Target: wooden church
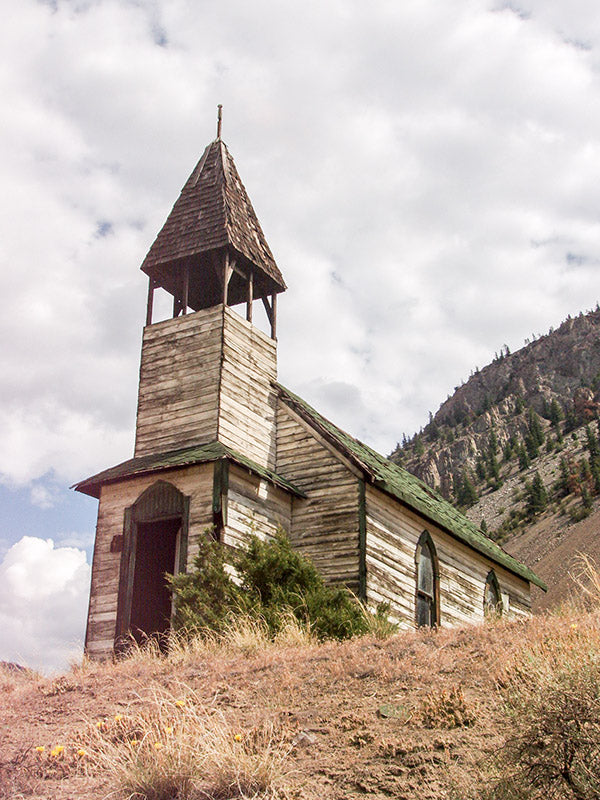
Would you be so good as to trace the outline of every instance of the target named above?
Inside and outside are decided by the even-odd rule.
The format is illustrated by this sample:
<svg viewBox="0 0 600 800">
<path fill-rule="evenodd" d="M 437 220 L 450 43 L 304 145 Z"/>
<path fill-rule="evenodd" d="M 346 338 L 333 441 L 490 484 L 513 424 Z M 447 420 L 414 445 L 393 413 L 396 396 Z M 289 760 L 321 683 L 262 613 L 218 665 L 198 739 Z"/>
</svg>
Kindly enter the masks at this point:
<svg viewBox="0 0 600 800">
<path fill-rule="evenodd" d="M 389 600 L 392 617 L 404 627 L 479 622 L 490 607 L 512 616 L 529 613 L 531 583 L 546 588 L 535 574 L 504 551 L 427 485 L 336 426 L 277 380 L 277 297 L 286 287 L 228 149 L 220 137 L 220 124 L 217 137 L 205 150 L 141 266 L 149 281 L 147 316 L 143 334 L 134 458 L 77 483 L 75 489 L 99 499 L 85 650 L 92 657 L 107 657 L 123 635 L 166 631 L 170 624 L 172 604 L 163 574 L 185 571 L 194 558 L 200 537 L 213 535 L 232 547 L 242 547 L 251 534 L 270 537 L 281 526 L 299 551 L 311 558 L 328 582 L 346 585 L 370 606 Z M 173 296 L 173 318 L 153 323 L 153 295 L 159 286 Z M 270 337 L 252 323 L 254 302 L 264 303 L 271 330 Z M 231 309 L 241 305 L 243 316 Z"/>
</svg>

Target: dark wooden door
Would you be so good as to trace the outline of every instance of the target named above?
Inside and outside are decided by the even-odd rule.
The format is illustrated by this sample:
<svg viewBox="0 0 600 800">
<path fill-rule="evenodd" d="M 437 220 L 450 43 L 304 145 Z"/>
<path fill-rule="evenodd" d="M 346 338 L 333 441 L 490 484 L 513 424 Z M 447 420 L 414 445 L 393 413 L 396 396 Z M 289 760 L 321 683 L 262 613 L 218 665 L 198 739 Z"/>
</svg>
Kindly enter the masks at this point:
<svg viewBox="0 0 600 800">
<path fill-rule="evenodd" d="M 137 523 L 137 535 L 133 587 L 131 605 L 130 629 L 135 638 L 139 641 L 148 636 L 164 633 L 170 628 L 172 602 L 171 593 L 165 578 L 165 573 L 173 574 L 176 570 L 177 535 L 181 525 L 181 518 L 170 519 Z"/>
</svg>

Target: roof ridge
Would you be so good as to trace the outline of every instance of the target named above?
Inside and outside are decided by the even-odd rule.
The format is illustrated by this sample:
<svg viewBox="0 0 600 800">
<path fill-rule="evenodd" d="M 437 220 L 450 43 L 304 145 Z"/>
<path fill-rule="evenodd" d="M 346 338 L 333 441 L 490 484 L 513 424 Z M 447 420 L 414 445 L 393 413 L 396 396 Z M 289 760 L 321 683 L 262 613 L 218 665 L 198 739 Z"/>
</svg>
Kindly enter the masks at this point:
<svg viewBox="0 0 600 800">
<path fill-rule="evenodd" d="M 210 150 L 214 142 L 207 145 L 200 160 L 196 166 L 194 171 L 195 177 L 193 185 L 196 186 L 204 169 L 208 156 Z M 185 183 L 181 190 L 180 194 L 182 193 L 186 187 Z"/>
</svg>

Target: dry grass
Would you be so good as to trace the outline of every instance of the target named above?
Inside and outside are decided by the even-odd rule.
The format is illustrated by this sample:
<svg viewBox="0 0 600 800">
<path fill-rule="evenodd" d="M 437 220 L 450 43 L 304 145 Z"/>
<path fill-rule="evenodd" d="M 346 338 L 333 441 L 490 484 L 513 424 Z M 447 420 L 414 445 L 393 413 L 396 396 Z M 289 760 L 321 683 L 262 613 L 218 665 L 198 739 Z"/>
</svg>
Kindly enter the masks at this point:
<svg viewBox="0 0 600 800">
<path fill-rule="evenodd" d="M 91 725 L 92 734 L 85 757 L 90 769 L 100 769 L 109 774 L 116 787 L 116 796 L 126 798 L 140 797 L 149 800 L 230 800 L 234 798 L 281 798 L 286 796 L 286 777 L 290 770 L 288 759 L 289 747 L 271 723 L 248 729 L 234 727 L 219 710 L 206 706 L 191 688 L 182 685 L 178 695 L 156 689 L 147 696 L 141 696 L 124 712 Z"/>
<path fill-rule="evenodd" d="M 551 799 L 553 792 L 536 788 L 513 768 L 516 762 L 528 763 L 515 749 L 531 735 L 533 722 L 552 712 L 556 721 L 573 707 L 600 743 L 600 710 L 593 699 L 600 697 L 594 670 L 600 648 L 600 613 L 564 606 L 559 616 L 546 615 L 518 621 L 500 619 L 480 626 L 399 633 L 385 640 L 370 636 L 339 642 L 317 643 L 293 622 L 275 643 L 260 625 L 241 624 L 217 637 L 171 637 L 164 652 L 153 641 L 132 649 L 129 657 L 110 664 L 87 663 L 60 678 L 27 680 L 19 675 L 0 712 L 0 724 L 9 736 L 0 756 L 0 797 L 44 798 L 182 800 L 287 797 L 305 800 L 356 800 L 363 796 L 404 798 L 411 800 Z M 557 728 L 544 747 L 550 766 L 566 733 Z M 589 800 L 593 795 L 576 795 L 558 784 L 554 796 L 566 800 Z M 595 752 L 583 749 L 586 764 L 594 764 Z M 9 790 L 1 794 L 3 768 Z M 56 746 L 65 746 L 61 754 L 51 755 Z M 527 758 L 538 755 L 534 746 Z"/>
<path fill-rule="evenodd" d="M 172 631 L 161 639 L 151 637 L 139 644 L 132 636 L 126 646 L 123 658 L 131 666 L 157 665 L 167 662 L 175 666 L 183 666 L 195 663 L 199 659 L 215 656 L 226 657 L 233 655 L 251 655 L 285 648 L 317 645 L 317 640 L 312 634 L 309 626 L 302 623 L 290 612 L 283 613 L 278 633 L 273 637 L 266 622 L 260 617 L 251 615 L 237 615 L 219 632 L 207 630 L 189 632 L 184 630 Z"/>
<path fill-rule="evenodd" d="M 584 553 L 579 553 L 577 556 L 575 569 L 572 571 L 571 576 L 578 590 L 579 603 L 588 608 L 600 608 L 600 568 L 595 560 L 590 556 Z"/>
</svg>

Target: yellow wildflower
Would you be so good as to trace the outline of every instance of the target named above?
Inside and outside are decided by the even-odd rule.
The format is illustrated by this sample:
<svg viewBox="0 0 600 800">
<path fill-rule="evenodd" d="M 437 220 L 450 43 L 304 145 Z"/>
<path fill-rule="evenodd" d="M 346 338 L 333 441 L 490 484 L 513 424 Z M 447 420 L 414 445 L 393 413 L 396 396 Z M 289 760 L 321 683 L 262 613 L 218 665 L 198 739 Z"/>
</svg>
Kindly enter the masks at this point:
<svg viewBox="0 0 600 800">
<path fill-rule="evenodd" d="M 123 715 L 121 714 L 116 714 L 114 717 L 114 721 L 116 722 L 120 722 L 123 718 Z"/>
<path fill-rule="evenodd" d="M 139 740 L 135 739 L 131 739 L 130 741 L 130 745 L 135 746 L 136 746 L 139 744 Z"/>
<path fill-rule="evenodd" d="M 181 708 L 185 705 L 185 701 L 180 699 L 175 701 L 175 706 L 179 708 Z"/>
<path fill-rule="evenodd" d="M 234 739 L 237 743 L 238 742 L 242 741 L 243 736 L 239 733 L 237 733 L 234 735 Z"/>
<path fill-rule="evenodd" d="M 41 754 L 42 753 L 45 751 L 45 746 L 38 746 L 35 748 L 36 752 L 37 752 Z"/>
<path fill-rule="evenodd" d="M 173 732 L 173 728 L 172 726 L 168 726 L 164 728 L 167 735 L 171 735 Z"/>
<path fill-rule="evenodd" d="M 81 748 L 77 751 L 77 755 L 81 757 L 83 757 L 87 756 L 87 753 L 85 749 Z"/>
<path fill-rule="evenodd" d="M 52 757 L 56 757 L 60 755 L 64 750 L 64 746 L 58 745 L 52 749 L 50 754 Z"/>
<path fill-rule="evenodd" d="M 573 623 L 570 625 L 570 629 L 572 630 L 576 630 L 578 627 L 577 623 Z"/>
<path fill-rule="evenodd" d="M 154 748 L 157 750 L 159 750 L 163 748 L 163 744 L 160 742 L 158 741 L 154 743 Z"/>
<path fill-rule="evenodd" d="M 100 720 L 96 723 L 96 727 L 100 730 L 104 730 L 107 726 L 106 725 L 106 721 L 102 720 Z"/>
</svg>

